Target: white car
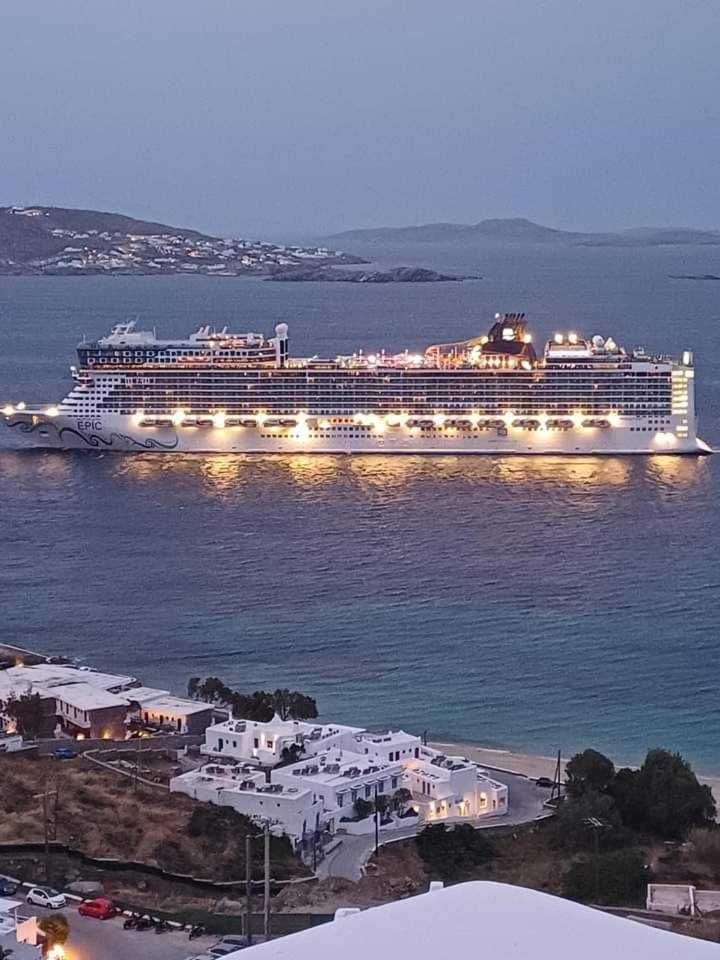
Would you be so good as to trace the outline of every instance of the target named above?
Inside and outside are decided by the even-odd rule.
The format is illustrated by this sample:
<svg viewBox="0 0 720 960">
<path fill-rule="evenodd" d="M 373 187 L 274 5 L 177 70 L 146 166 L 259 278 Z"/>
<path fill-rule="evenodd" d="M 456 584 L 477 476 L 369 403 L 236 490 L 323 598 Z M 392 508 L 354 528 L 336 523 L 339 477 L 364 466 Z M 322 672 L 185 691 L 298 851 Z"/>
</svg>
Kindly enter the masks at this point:
<svg viewBox="0 0 720 960">
<path fill-rule="evenodd" d="M 64 895 L 53 888 L 40 886 L 30 888 L 26 897 L 26 902 L 38 906 L 53 909 L 58 909 L 66 906 L 66 899 Z"/>
</svg>

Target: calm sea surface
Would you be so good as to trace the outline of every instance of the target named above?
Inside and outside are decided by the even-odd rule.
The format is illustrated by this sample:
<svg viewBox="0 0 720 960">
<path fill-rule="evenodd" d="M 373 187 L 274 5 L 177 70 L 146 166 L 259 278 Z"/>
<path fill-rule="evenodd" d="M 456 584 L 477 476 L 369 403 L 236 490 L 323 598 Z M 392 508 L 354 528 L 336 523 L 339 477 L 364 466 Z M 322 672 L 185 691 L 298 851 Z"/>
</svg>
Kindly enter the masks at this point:
<svg viewBox="0 0 720 960">
<path fill-rule="evenodd" d="M 289 685 L 316 696 L 324 716 L 361 724 L 386 725 L 542 752 L 594 745 L 630 762 L 654 744 L 678 748 L 705 772 L 720 772 L 718 689 L 720 589 L 720 458 L 496 459 L 492 458 L 252 457 L 36 453 L 14 451 L 0 433 L 0 639 L 63 654 L 182 692 L 190 675 L 219 675 L 242 690 Z M 463 284 L 360 286 L 192 278 L 0 279 L 0 400 L 57 401 L 68 388 L 67 367 L 80 334 L 101 335 L 115 322 L 135 316 L 164 334 L 183 334 L 203 322 L 268 332 L 276 321 L 289 322 L 292 352 L 332 354 L 356 349 L 413 347 L 483 332 L 495 310 L 526 310 L 538 342 L 557 327 L 614 336 L 623 344 L 670 352 L 695 348 L 702 437 L 720 446 L 720 282 L 671 280 L 670 273 L 720 273 L 719 249 L 608 250 L 527 248 L 473 250 L 424 246 L 356 248 L 384 264 L 419 264 L 483 275 Z"/>
</svg>

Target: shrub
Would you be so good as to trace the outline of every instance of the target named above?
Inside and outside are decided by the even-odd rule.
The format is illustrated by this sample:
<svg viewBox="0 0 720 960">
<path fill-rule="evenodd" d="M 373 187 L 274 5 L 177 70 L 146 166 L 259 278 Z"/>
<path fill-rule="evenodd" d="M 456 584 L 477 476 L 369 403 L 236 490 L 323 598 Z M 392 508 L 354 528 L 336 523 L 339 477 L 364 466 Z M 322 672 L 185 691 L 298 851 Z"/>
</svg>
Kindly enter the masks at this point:
<svg viewBox="0 0 720 960">
<path fill-rule="evenodd" d="M 645 865 L 643 852 L 637 848 L 630 848 L 582 858 L 573 863 L 563 878 L 563 895 L 567 898 L 583 902 L 618 905 L 632 905 L 643 901 L 647 884 L 652 880 L 652 874 Z"/>
<path fill-rule="evenodd" d="M 624 823 L 631 828 L 656 834 L 666 839 L 682 839 L 690 828 L 708 826 L 714 822 L 716 807 L 710 787 L 701 784 L 687 762 L 679 755 L 660 749 L 650 750 L 641 768 L 637 771 L 624 769 L 618 772 L 610 789 Z"/>
<path fill-rule="evenodd" d="M 605 792 L 615 776 L 615 768 L 611 760 L 599 752 L 592 749 L 587 749 L 581 753 L 576 754 L 567 764 L 566 773 L 566 792 L 569 797 L 573 798 L 581 796 L 587 792 Z"/>
<path fill-rule="evenodd" d="M 360 797 L 354 802 L 354 812 L 357 820 L 364 820 L 373 813 L 374 808 L 372 803 Z"/>
<path fill-rule="evenodd" d="M 456 879 L 474 868 L 489 863 L 494 856 L 495 851 L 490 841 L 469 824 L 461 824 L 450 830 L 445 824 L 435 824 L 427 827 L 421 831 L 417 838 L 417 849 L 428 870 L 442 879 Z"/>
<path fill-rule="evenodd" d="M 720 871 L 720 829 L 694 829 L 690 834 L 689 838 L 692 844 L 695 856 L 698 862 L 716 871 Z"/>
</svg>

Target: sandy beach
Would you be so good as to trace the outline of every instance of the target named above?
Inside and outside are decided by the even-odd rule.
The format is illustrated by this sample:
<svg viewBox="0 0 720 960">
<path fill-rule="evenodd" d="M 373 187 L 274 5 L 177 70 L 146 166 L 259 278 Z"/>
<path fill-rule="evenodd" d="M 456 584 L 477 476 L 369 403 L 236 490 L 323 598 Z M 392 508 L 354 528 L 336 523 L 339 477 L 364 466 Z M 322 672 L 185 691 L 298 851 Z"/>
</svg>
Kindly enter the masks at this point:
<svg viewBox="0 0 720 960">
<path fill-rule="evenodd" d="M 558 758 L 527 754 L 506 750 L 486 748 L 478 745 L 459 742 L 432 742 L 431 746 L 446 753 L 452 753 L 465 756 L 489 769 L 500 772 L 504 771 L 524 775 L 531 778 L 546 777 L 553 778 Z M 717 804 L 720 810 L 720 777 L 710 777 L 698 773 L 698 779 L 711 787 Z M 569 757 L 561 759 L 561 768 L 564 777 L 566 763 Z M 617 768 L 625 765 L 621 762 L 616 762 Z"/>
</svg>

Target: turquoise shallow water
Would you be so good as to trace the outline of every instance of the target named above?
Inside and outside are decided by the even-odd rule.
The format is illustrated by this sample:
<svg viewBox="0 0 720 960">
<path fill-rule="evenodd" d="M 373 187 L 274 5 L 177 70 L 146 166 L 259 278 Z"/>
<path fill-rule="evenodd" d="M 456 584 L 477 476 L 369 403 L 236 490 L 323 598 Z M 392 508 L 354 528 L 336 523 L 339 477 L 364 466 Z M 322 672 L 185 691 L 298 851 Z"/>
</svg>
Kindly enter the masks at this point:
<svg viewBox="0 0 720 960">
<path fill-rule="evenodd" d="M 680 749 L 705 772 L 719 772 L 717 687 L 720 597 L 720 458 L 547 459 L 324 457 L 259 458 L 92 455 L 15 452 L 0 448 L 0 638 L 79 657 L 104 668 L 134 672 L 147 682 L 182 689 L 189 675 L 216 673 L 242 688 L 288 684 L 316 695 L 325 716 L 358 723 L 385 724 L 540 752 L 595 745 L 631 762 L 656 743 Z M 707 249 L 643 251 L 456 250 L 448 247 L 372 251 L 380 263 L 419 263 L 481 273 L 485 280 L 459 285 L 373 287 L 168 279 L 0 279 L 0 398 L 52 401 L 62 394 L 75 340 L 135 313 L 165 331 L 181 333 L 198 323 L 228 321 L 262 330 L 285 319 L 296 352 L 411 346 L 481 331 L 494 309 L 526 309 L 538 335 L 549 334 L 556 322 L 664 351 L 695 347 L 704 437 L 718 444 L 720 284 L 670 280 L 667 274 L 716 272 L 720 254 Z"/>
</svg>

